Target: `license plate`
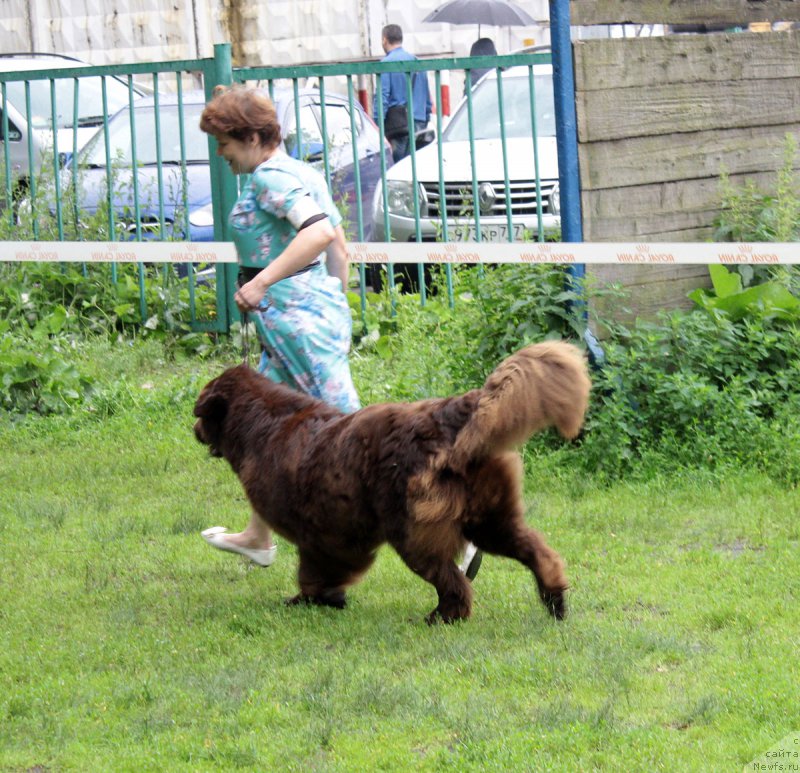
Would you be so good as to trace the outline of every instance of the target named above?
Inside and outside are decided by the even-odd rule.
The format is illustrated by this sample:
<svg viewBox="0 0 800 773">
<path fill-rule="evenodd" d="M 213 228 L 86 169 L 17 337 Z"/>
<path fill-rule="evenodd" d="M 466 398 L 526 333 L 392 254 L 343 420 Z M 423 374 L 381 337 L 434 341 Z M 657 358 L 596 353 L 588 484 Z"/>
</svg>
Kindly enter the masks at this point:
<svg viewBox="0 0 800 773">
<path fill-rule="evenodd" d="M 480 226 L 481 242 L 509 242 L 509 233 L 507 224 L 482 225 Z M 452 226 L 448 230 L 453 241 L 475 242 L 478 241 L 477 234 L 477 227 L 473 224 Z M 524 238 L 525 228 L 522 224 L 513 224 L 513 241 L 520 241 Z"/>
</svg>

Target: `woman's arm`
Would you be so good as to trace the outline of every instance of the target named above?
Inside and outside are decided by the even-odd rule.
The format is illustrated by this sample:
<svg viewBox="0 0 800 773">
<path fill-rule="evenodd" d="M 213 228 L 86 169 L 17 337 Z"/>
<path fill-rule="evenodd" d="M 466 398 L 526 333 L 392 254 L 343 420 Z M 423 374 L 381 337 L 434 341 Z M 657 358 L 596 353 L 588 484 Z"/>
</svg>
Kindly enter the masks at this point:
<svg viewBox="0 0 800 773">
<path fill-rule="evenodd" d="M 335 239 L 336 233 L 329 219 L 325 217 L 298 231 L 281 255 L 235 293 L 234 298 L 240 310 L 245 311 L 254 309 L 260 304 L 267 289 L 279 281 L 295 273 L 315 260 Z"/>
<path fill-rule="evenodd" d="M 349 277 L 349 258 L 347 250 L 346 239 L 344 231 L 341 225 L 335 227 L 335 236 L 332 242 L 328 245 L 327 252 L 327 268 L 329 275 L 339 279 L 342 285 L 342 290 L 346 293 L 348 289 Z"/>
</svg>

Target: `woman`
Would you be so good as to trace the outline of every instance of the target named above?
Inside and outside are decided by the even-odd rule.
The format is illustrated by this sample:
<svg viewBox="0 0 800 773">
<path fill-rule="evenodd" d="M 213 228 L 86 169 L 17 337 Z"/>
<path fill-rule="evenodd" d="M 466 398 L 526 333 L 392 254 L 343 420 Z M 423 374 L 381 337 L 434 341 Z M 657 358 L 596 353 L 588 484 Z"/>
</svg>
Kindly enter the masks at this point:
<svg viewBox="0 0 800 773">
<path fill-rule="evenodd" d="M 217 154 L 226 160 L 234 174 L 250 174 L 229 217 L 240 266 L 241 284 L 234 297 L 240 311 L 250 314 L 256 325 L 263 349 L 259 369 L 269 379 L 288 385 L 350 412 L 361 407 L 352 381 L 348 360 L 352 323 L 345 293 L 348 276 L 346 245 L 340 217 L 322 176 L 308 164 L 288 156 L 280 149 L 281 134 L 274 105 L 262 92 L 242 87 L 219 87 L 201 115 L 200 128 L 217 139 Z M 274 561 L 276 550 L 269 527 L 253 512 L 248 525 L 242 533 L 228 533 L 225 527 L 212 527 L 201 534 L 215 548 L 242 554 L 260 566 L 268 566 Z"/>
</svg>

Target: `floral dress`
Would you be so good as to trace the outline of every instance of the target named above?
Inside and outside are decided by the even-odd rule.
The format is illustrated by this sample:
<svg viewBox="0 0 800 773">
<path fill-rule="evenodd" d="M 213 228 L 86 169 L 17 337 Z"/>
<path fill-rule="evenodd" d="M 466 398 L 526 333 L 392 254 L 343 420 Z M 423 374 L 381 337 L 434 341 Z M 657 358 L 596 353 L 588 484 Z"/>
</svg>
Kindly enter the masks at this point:
<svg viewBox="0 0 800 773">
<path fill-rule="evenodd" d="M 264 349 L 258 370 L 271 380 L 291 386 L 348 412 L 356 411 L 361 406 L 352 381 L 348 358 L 352 332 L 352 322 L 349 307 L 339 279 L 328 275 L 322 254 L 318 265 L 277 282 L 267 290 L 258 311 L 251 313 Z M 315 169 L 278 151 L 269 159 L 257 167 L 243 188 L 230 216 L 233 238 L 242 267 L 264 268 L 279 256 L 297 233 L 287 215 L 303 196 L 310 196 L 335 227 L 342 220 L 332 200 L 324 179 Z"/>
</svg>

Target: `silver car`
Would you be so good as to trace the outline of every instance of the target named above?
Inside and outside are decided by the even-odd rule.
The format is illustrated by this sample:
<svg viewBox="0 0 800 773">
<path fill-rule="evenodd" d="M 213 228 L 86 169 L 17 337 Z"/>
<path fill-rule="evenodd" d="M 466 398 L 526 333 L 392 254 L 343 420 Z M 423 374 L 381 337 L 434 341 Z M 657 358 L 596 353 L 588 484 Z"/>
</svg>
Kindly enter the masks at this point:
<svg viewBox="0 0 800 773">
<path fill-rule="evenodd" d="M 59 77 L 51 79 L 19 80 L 5 82 L 0 89 L 0 169 L 8 162 L 11 178 L 25 185 L 28 178 L 39 174 L 43 168 L 54 169 L 54 145 L 59 155 L 59 162 L 84 146 L 104 120 L 102 82 L 106 83 L 106 109 L 109 116 L 129 102 L 128 86 L 115 77 L 86 76 L 76 79 Z M 0 54 L 0 74 L 20 73 L 37 70 L 57 70 L 87 66 L 85 62 L 54 54 Z M 141 90 L 134 87 L 133 96 L 140 96 Z M 53 100 L 55 100 L 57 114 L 53 120 Z M 75 104 L 76 93 L 78 98 L 77 110 Z"/>
<path fill-rule="evenodd" d="M 472 112 L 475 184 L 473 188 L 473 158 L 470 145 L 468 101 L 463 100 L 441 135 L 444 201 L 441 193 L 438 143 L 434 142 L 415 152 L 416 180 L 412 177 L 412 159 L 407 156 L 388 170 L 386 201 L 379 185 L 373 203 L 373 241 L 414 241 L 418 238 L 414 190 L 417 194 L 421 240 L 426 241 L 476 241 L 479 222 L 481 241 L 515 241 L 537 238 L 540 226 L 546 235 L 557 233 L 560 228 L 555 116 L 551 64 L 537 64 L 532 67 L 533 84 L 528 66 L 517 66 L 501 72 L 506 154 L 507 182 L 505 173 L 496 70 L 491 70 L 474 87 L 472 93 Z M 530 96 L 531 84 L 534 92 L 539 184 L 538 190 Z"/>
</svg>

